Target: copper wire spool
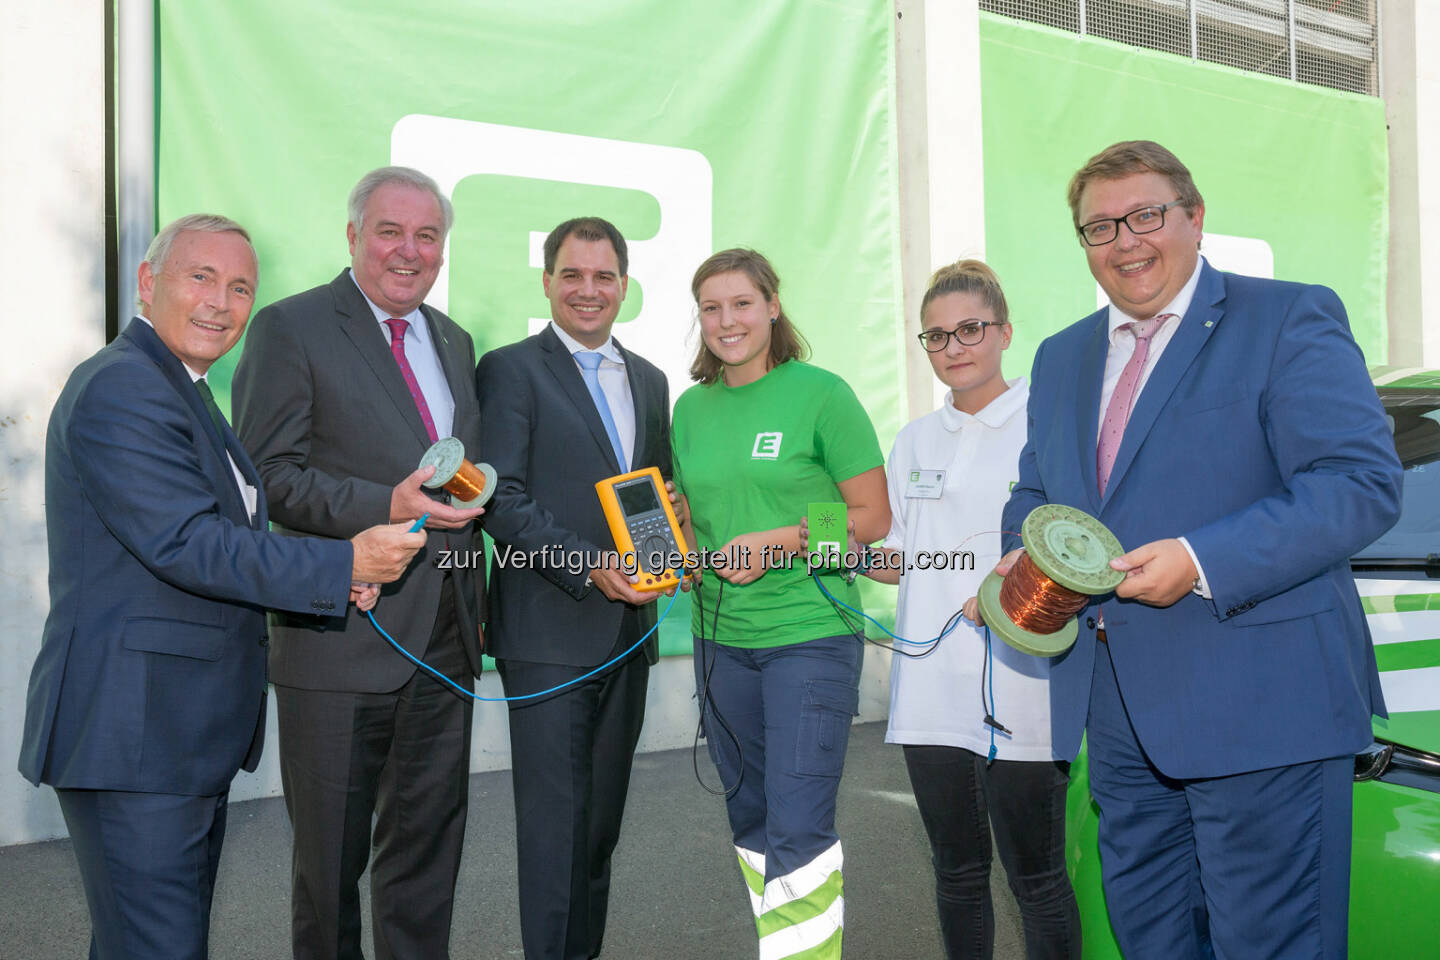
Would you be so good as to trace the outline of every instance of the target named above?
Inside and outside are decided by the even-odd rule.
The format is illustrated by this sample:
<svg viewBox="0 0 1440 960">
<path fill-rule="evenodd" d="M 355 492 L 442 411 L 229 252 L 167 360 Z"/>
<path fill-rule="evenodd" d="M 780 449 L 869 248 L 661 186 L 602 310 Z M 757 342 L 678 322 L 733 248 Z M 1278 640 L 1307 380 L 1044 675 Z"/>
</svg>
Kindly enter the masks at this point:
<svg viewBox="0 0 1440 960">
<path fill-rule="evenodd" d="M 1070 648 L 1079 634 L 1074 617 L 1093 597 L 1109 593 L 1123 580 L 1124 574 L 1110 568 L 1109 561 L 1124 554 L 1118 540 L 1102 523 L 1082 511 L 1062 505 L 1046 504 L 1032 510 L 1019 531 L 1026 550 L 1004 579 L 992 572 L 982 583 L 978 596 L 981 615 L 986 625 L 1012 647 L 1030 655 L 1054 656 Z"/>
<path fill-rule="evenodd" d="M 485 504 L 493 494 L 497 480 L 497 474 L 493 467 L 486 463 L 475 464 L 466 458 L 463 444 L 456 437 L 445 437 L 433 444 L 420 459 L 420 467 L 433 466 L 436 472 L 421 485 L 431 489 L 442 488 L 451 494 L 453 504 L 463 509 L 471 509 Z"/>
<path fill-rule="evenodd" d="M 470 460 L 462 460 L 458 472 L 442 487 L 460 501 L 471 501 L 479 498 L 489 485 L 486 477 Z"/>
<path fill-rule="evenodd" d="M 1001 607 L 1014 624 L 1032 633 L 1051 634 L 1056 632 L 1087 603 L 1089 597 L 1056 583 L 1037 568 L 1027 553 L 1020 556 L 1019 560 L 1003 581 L 999 597 Z"/>
</svg>

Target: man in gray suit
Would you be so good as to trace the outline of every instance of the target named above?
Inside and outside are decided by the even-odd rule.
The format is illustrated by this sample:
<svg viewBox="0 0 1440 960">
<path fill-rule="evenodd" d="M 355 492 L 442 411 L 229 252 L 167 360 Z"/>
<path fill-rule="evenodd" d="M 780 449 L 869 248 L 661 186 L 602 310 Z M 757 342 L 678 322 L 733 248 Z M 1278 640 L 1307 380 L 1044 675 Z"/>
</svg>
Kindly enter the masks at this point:
<svg viewBox="0 0 1440 960">
<path fill-rule="evenodd" d="M 423 303 L 438 273 L 453 212 L 433 180 L 410 168 L 385 167 L 363 176 L 350 195 L 347 231 L 352 264 L 330 283 L 281 300 L 256 314 L 236 372 L 233 392 L 238 434 L 258 467 L 275 523 L 292 532 L 345 539 L 372 523 L 429 514 L 428 528 L 439 532 L 404 578 L 383 590 L 375 613 L 404 649 L 468 691 L 480 669 L 483 563 L 438 570 L 433 550 L 481 550 L 476 510 L 460 510 L 422 488 L 417 462 L 434 439 L 454 434 L 476 460 L 480 418 L 472 376 L 474 353 L 471 338 L 447 316 Z M 343 621 L 279 614 L 273 618 L 270 675 L 276 687 L 282 781 L 294 833 L 292 912 L 294 957 L 317 960 L 362 957 L 357 880 L 370 860 L 374 951 L 381 960 L 432 960 L 447 957 L 454 889 L 466 821 L 472 702 L 392 650 L 365 619 L 352 615 Z"/>
<path fill-rule="evenodd" d="M 486 528 L 498 543 L 491 592 L 490 642 L 508 696 L 527 696 L 573 680 L 632 647 L 655 623 L 655 594 L 638 592 L 619 570 L 592 566 L 614 544 L 593 485 L 601 479 L 650 466 L 671 473 L 668 389 L 663 372 L 610 337 L 628 283 L 625 240 L 612 224 L 598 218 L 579 218 L 559 225 L 544 242 L 544 285 L 554 321 L 537 335 L 485 354 L 475 374 L 486 428 L 484 454 L 500 475 Z M 522 935 L 526 960 L 569 960 L 599 956 L 605 927 L 611 856 L 618 840 L 633 755 L 642 724 L 649 668 L 657 652 L 653 636 L 646 646 L 594 677 L 552 695 L 511 702 L 509 716 L 517 826 L 517 848 Z M 536 558 L 524 567 L 502 561 L 501 550 Z M 589 570 L 567 560 L 590 557 Z"/>
</svg>

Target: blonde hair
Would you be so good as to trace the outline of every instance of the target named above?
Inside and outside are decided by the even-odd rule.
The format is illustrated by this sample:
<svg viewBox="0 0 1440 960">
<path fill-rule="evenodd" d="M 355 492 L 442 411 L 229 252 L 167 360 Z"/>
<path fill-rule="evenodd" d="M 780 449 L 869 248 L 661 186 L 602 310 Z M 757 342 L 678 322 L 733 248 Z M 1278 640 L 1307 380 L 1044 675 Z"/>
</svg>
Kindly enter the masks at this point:
<svg viewBox="0 0 1440 960">
<path fill-rule="evenodd" d="M 954 293 L 972 293 L 978 295 L 1000 323 L 1009 323 L 1008 305 L 998 277 L 988 265 L 978 259 L 963 259 L 942 267 L 933 274 L 923 298 L 920 311 L 920 318 L 923 325 L 925 312 L 932 301 L 942 296 Z"/>
</svg>

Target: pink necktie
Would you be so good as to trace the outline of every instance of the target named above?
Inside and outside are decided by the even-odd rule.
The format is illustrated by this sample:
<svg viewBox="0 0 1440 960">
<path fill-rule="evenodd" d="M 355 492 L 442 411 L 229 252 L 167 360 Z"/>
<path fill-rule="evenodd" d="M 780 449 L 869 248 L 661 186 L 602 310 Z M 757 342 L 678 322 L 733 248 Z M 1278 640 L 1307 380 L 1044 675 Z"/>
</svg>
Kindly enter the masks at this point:
<svg viewBox="0 0 1440 960">
<path fill-rule="evenodd" d="M 384 321 L 391 331 L 391 346 L 392 352 L 419 413 L 428 436 L 432 443 L 439 439 L 432 416 L 420 387 L 406 356 L 404 345 L 404 337 L 409 324 L 407 320 L 391 318 Z"/>
<path fill-rule="evenodd" d="M 1160 314 L 1148 320 L 1133 321 L 1120 325 L 1131 330 L 1136 340 L 1134 352 L 1122 371 L 1111 398 L 1102 423 L 1097 445 L 1097 477 L 1100 494 L 1104 494 L 1131 411 L 1148 355 L 1151 339 L 1165 321 L 1176 315 Z"/>
</svg>

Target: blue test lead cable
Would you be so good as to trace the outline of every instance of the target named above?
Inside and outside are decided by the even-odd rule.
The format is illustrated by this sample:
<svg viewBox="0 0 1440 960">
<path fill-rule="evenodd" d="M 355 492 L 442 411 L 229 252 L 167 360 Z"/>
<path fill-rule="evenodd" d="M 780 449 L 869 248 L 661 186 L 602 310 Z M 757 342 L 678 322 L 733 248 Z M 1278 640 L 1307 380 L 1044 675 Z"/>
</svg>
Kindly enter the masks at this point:
<svg viewBox="0 0 1440 960">
<path fill-rule="evenodd" d="M 941 632 L 934 638 L 923 641 L 912 641 L 899 636 L 869 615 L 847 604 L 833 595 L 825 586 L 817 573 L 811 573 L 812 578 L 823 595 L 833 604 L 858 615 L 877 627 L 889 636 L 897 643 L 911 646 L 928 647 L 932 649 L 959 625 L 960 619 L 958 615 L 952 617 Z M 906 656 L 917 656 L 914 654 L 907 654 L 903 651 L 894 651 Z"/>
<path fill-rule="evenodd" d="M 991 634 L 987 625 L 984 629 L 985 637 L 985 655 L 982 665 L 981 689 L 982 707 L 985 712 L 983 722 L 989 729 L 990 744 L 986 761 L 988 766 L 995 760 L 997 753 L 995 738 L 997 730 L 1007 736 L 1012 736 L 1012 732 L 995 718 L 995 702 L 993 682 L 994 672 Z M 988 681 L 988 704 L 986 696 L 987 679 Z"/>
<path fill-rule="evenodd" d="M 535 693 L 515 696 L 489 697 L 481 696 L 466 689 L 419 659 L 406 650 L 378 623 L 372 611 L 364 612 L 376 631 L 400 654 L 418 667 L 424 670 L 459 693 L 476 701 L 491 702 L 521 701 L 543 697 L 575 685 L 592 677 L 626 658 L 649 638 L 665 620 L 674 604 L 679 591 L 677 587 L 652 628 L 622 653 L 581 676 Z M 425 517 L 417 522 L 416 531 L 423 524 Z"/>
<path fill-rule="evenodd" d="M 429 513 L 427 512 L 416 520 L 409 530 L 409 532 L 413 533 L 422 531 L 426 522 L 428 521 Z"/>
</svg>

